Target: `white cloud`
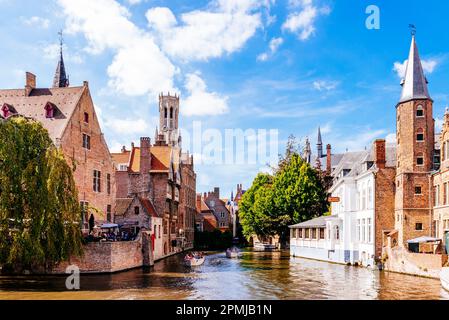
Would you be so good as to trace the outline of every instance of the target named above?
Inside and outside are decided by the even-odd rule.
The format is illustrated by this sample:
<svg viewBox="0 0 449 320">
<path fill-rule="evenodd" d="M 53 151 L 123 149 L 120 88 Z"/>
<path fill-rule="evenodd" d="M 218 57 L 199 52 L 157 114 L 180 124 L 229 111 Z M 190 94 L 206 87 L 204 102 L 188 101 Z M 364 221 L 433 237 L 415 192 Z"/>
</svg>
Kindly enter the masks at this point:
<svg viewBox="0 0 449 320">
<path fill-rule="evenodd" d="M 104 119 L 104 125 L 116 133 L 126 135 L 138 134 L 145 133 L 149 133 L 149 128 L 147 122 L 143 119 L 125 119 L 114 118 L 110 119 Z"/>
<path fill-rule="evenodd" d="M 179 58 L 185 61 L 204 60 L 220 57 L 226 54 L 230 54 L 241 49 L 244 45 L 255 33 L 258 28 L 262 27 L 262 22 L 260 8 L 269 6 L 270 1 L 244 0 L 215 0 L 210 2 L 207 10 L 199 10 L 183 13 L 179 22 L 169 8 L 156 7 L 148 10 L 146 14 L 149 27 L 165 52 L 172 57 Z"/>
<path fill-rule="evenodd" d="M 339 82 L 337 81 L 332 81 L 320 80 L 316 80 L 318 81 L 314 81 L 313 84 L 314 89 L 318 90 L 319 91 L 328 91 L 336 89 L 339 84 Z"/>
<path fill-rule="evenodd" d="M 269 57 L 276 53 L 278 49 L 282 44 L 284 42 L 283 38 L 282 38 L 278 37 L 280 38 L 272 38 L 269 44 L 269 51 L 258 55 L 257 60 L 260 61 L 264 61 L 268 60 Z"/>
<path fill-rule="evenodd" d="M 317 17 L 325 15 L 329 15 L 331 11 L 330 7 L 325 6 L 323 7 L 319 7 L 314 4 L 313 0 L 290 0 L 289 3 L 290 7 L 294 8 L 292 13 L 288 15 L 287 19 L 282 26 L 282 29 L 294 33 L 298 35 L 299 39 L 304 41 L 310 38 L 310 36 L 314 34 L 316 29 L 315 24 Z"/>
<path fill-rule="evenodd" d="M 29 18 L 21 17 L 21 20 L 24 25 L 31 27 L 37 27 L 45 29 L 48 29 L 50 24 L 50 20 L 45 18 L 42 18 L 37 16 L 33 16 Z"/>
<path fill-rule="evenodd" d="M 387 135 L 385 139 L 386 141 L 386 143 L 392 144 L 396 144 L 397 140 L 396 135 L 396 133 L 391 133 Z"/>
<path fill-rule="evenodd" d="M 127 3 L 131 5 L 134 5 L 139 4 L 143 1 L 141 0 L 126 0 Z"/>
<path fill-rule="evenodd" d="M 429 74 L 433 73 L 439 63 L 440 62 L 435 59 L 430 59 L 426 60 L 421 61 L 423 69 L 425 73 Z M 400 79 L 404 78 L 405 76 L 406 69 L 408 60 L 405 60 L 403 63 L 397 62 L 394 63 L 393 69 L 397 74 Z"/>
<path fill-rule="evenodd" d="M 173 78 L 178 70 L 158 47 L 151 36 L 139 28 L 129 20 L 130 14 L 126 8 L 113 0 L 98 0 L 94 1 L 84 0 L 75 1 L 67 0 L 58 0 L 59 5 L 61 6 L 66 17 L 67 33 L 83 33 L 88 43 L 86 51 L 92 54 L 99 54 L 108 49 L 114 53 L 113 63 L 108 67 L 109 83 L 110 87 L 120 93 L 131 96 L 149 94 L 155 97 L 160 91 L 174 90 Z"/>
<path fill-rule="evenodd" d="M 229 109 L 227 102 L 228 98 L 220 96 L 220 95 L 214 92 L 208 92 L 204 80 L 200 77 L 200 73 L 195 73 L 187 74 L 186 78 L 185 89 L 189 92 L 189 96 L 183 101 L 181 111 L 185 116 L 192 116 L 196 115 L 200 116 L 209 115 L 217 115 L 227 113 Z"/>
<path fill-rule="evenodd" d="M 43 52 L 43 58 L 48 59 L 56 62 L 59 58 L 60 50 L 60 45 L 58 44 L 52 44 L 45 46 L 42 48 Z M 82 64 L 84 61 L 83 57 L 77 52 L 75 52 L 72 50 L 68 50 L 67 46 L 63 44 L 64 60 L 67 61 L 72 62 L 76 64 Z"/>
</svg>

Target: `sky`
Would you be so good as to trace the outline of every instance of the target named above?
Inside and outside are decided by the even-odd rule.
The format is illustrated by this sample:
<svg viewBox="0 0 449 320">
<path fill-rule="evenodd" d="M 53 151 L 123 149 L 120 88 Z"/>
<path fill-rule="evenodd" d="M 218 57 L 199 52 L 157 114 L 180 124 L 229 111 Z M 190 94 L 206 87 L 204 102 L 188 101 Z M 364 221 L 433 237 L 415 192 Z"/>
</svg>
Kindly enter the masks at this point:
<svg viewBox="0 0 449 320">
<path fill-rule="evenodd" d="M 196 123 L 201 123 L 202 130 L 212 129 L 224 135 L 225 129 L 278 130 L 278 144 L 269 139 L 268 146 L 276 146 L 281 154 L 289 135 L 293 134 L 302 143 L 308 137 L 315 153 L 318 126 L 320 125 L 324 144 L 331 144 L 334 152 L 355 151 L 370 147 L 375 138 L 395 139 L 395 107 L 400 95 L 400 82 L 409 50 L 411 38 L 409 24 L 414 24 L 417 29 L 416 37 L 434 105 L 435 125 L 440 126 L 445 107 L 449 104 L 448 73 L 449 36 L 445 23 L 449 2 L 437 0 L 337 0 L 204 0 L 199 1 L 125 0 L 0 0 L 0 36 L 2 47 L 0 54 L 0 88 L 24 87 L 25 71 L 36 73 L 38 87 L 51 86 L 59 50 L 58 30 L 64 29 L 64 56 L 71 85 L 76 86 L 88 81 L 100 123 L 110 149 L 115 152 L 144 136 L 153 137 L 158 121 L 158 96 L 160 92 L 180 94 L 180 127 L 191 133 Z M 198 193 L 208 191 L 216 186 L 221 188 L 223 197 L 229 196 L 239 182 L 247 189 L 257 173 L 268 169 L 263 159 L 243 163 L 206 161 L 210 156 L 183 142 L 183 148 L 194 154 Z M 379 7 L 380 26 L 377 30 L 366 28 L 367 8 L 370 4 Z M 251 146 L 229 150 L 223 144 L 222 153 L 247 154 Z M 202 137 L 200 145 L 207 145 L 209 139 Z"/>
</svg>

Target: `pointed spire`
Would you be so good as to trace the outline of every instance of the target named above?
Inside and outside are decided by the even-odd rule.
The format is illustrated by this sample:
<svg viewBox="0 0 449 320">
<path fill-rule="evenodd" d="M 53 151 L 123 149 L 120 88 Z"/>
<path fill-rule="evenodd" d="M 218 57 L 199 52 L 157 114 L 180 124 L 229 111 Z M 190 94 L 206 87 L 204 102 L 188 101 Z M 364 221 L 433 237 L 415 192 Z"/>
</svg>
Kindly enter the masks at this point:
<svg viewBox="0 0 449 320">
<path fill-rule="evenodd" d="M 66 73 L 63 57 L 63 49 L 62 51 L 63 45 L 63 35 L 62 30 L 58 33 L 60 37 L 60 57 L 56 70 L 53 82 L 53 87 L 56 88 L 68 87 L 69 85 L 69 80 Z"/>
<path fill-rule="evenodd" d="M 317 150 L 317 154 L 318 158 L 322 158 L 323 156 L 323 147 L 321 133 L 320 126 L 318 129 L 318 133 Z"/>
<path fill-rule="evenodd" d="M 406 68 L 405 77 L 402 81 L 401 84 L 403 88 L 401 96 L 400 103 L 415 99 L 431 99 L 428 90 L 427 86 L 428 82 L 424 74 L 421 60 L 419 55 L 418 46 L 417 46 L 414 33 L 412 33 L 412 38 L 410 50 Z"/>
</svg>

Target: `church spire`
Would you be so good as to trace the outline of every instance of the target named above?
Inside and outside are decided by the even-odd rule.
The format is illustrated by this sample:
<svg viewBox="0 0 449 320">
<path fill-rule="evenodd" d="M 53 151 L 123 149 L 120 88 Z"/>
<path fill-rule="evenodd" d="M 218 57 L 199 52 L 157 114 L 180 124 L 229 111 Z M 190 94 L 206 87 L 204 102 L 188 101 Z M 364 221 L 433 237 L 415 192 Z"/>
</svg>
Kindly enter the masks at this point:
<svg viewBox="0 0 449 320">
<path fill-rule="evenodd" d="M 56 70 L 53 82 L 53 87 L 56 88 L 68 87 L 69 85 L 69 80 L 66 73 L 63 57 L 63 49 L 62 51 L 63 45 L 63 35 L 62 30 L 58 33 L 60 37 L 60 57 Z"/>
<path fill-rule="evenodd" d="M 424 74 L 423 69 L 416 42 L 415 36 L 415 32 L 413 30 L 411 45 L 404 79 L 402 80 L 401 84 L 403 88 L 402 91 L 401 98 L 399 102 L 400 103 L 415 99 L 431 99 L 428 90 L 428 82 Z"/>
<path fill-rule="evenodd" d="M 318 158 L 322 158 L 323 156 L 323 147 L 321 133 L 320 126 L 318 129 L 318 133 L 317 150 L 317 154 Z"/>
</svg>

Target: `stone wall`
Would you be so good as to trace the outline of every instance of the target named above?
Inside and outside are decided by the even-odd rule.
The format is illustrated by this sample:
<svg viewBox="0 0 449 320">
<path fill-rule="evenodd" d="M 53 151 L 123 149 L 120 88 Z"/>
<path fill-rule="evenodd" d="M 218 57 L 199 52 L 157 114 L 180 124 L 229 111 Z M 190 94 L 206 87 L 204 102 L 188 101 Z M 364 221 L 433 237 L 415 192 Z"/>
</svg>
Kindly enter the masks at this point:
<svg viewBox="0 0 449 320">
<path fill-rule="evenodd" d="M 384 270 L 389 271 L 413 275 L 439 279 L 441 268 L 447 263 L 447 255 L 414 253 L 409 252 L 404 248 L 398 246 L 393 248 L 384 247 L 384 252 L 383 254 L 385 258 L 384 266 Z"/>
<path fill-rule="evenodd" d="M 109 273 L 121 271 L 139 267 L 142 267 L 144 258 L 143 256 L 142 235 L 138 240 L 126 242 L 99 242 L 89 243 L 84 246 L 84 253 L 82 257 L 76 258 L 72 258 L 68 261 L 60 264 L 53 269 L 50 273 L 57 274 L 65 273 L 67 266 L 71 265 L 75 265 L 79 267 L 81 273 Z"/>
</svg>

